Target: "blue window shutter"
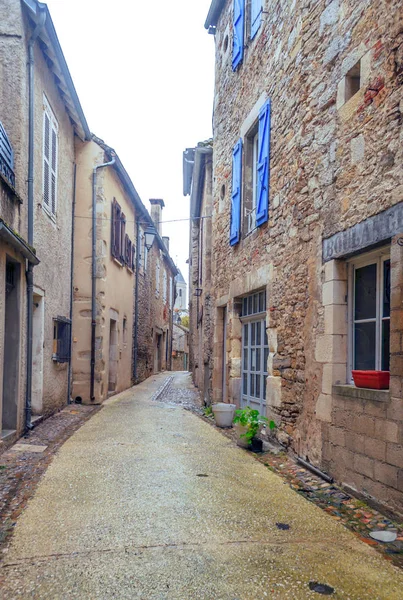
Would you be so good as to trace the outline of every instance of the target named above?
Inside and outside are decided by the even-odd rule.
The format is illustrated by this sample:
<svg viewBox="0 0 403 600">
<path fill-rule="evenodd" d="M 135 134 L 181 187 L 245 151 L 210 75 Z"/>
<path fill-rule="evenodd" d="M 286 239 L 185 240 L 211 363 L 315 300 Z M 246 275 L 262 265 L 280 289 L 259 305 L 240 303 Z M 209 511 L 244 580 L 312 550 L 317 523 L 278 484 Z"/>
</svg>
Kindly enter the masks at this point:
<svg viewBox="0 0 403 600">
<path fill-rule="evenodd" d="M 262 108 L 259 115 L 259 120 L 258 163 L 258 189 L 257 198 L 256 221 L 256 226 L 259 226 L 268 220 L 269 196 L 270 166 L 270 128 L 271 102 L 268 100 Z"/>
<path fill-rule="evenodd" d="M 241 193 L 242 171 L 242 140 L 240 139 L 234 147 L 233 152 L 232 188 L 231 201 L 231 215 L 230 238 L 230 245 L 234 245 L 238 243 L 240 238 L 240 228 L 241 206 Z"/>
<path fill-rule="evenodd" d="M 262 0 L 251 0 L 251 30 L 250 35 L 251 39 L 254 37 L 260 26 L 261 21 L 262 7 Z"/>
<path fill-rule="evenodd" d="M 244 45 L 244 35 L 245 13 L 245 0 L 233 0 L 233 50 L 232 67 L 234 71 L 243 59 Z"/>
</svg>

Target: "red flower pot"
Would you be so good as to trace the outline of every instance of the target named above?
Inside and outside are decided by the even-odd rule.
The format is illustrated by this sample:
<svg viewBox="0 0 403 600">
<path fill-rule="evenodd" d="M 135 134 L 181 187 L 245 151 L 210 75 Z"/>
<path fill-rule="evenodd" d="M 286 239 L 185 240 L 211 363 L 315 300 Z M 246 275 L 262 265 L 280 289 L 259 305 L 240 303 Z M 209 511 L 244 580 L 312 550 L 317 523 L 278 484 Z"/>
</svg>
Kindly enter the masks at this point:
<svg viewBox="0 0 403 600">
<path fill-rule="evenodd" d="M 352 373 L 354 382 L 356 387 L 360 388 L 379 389 L 389 389 L 390 375 L 390 371 L 358 370 L 353 370 Z"/>
</svg>

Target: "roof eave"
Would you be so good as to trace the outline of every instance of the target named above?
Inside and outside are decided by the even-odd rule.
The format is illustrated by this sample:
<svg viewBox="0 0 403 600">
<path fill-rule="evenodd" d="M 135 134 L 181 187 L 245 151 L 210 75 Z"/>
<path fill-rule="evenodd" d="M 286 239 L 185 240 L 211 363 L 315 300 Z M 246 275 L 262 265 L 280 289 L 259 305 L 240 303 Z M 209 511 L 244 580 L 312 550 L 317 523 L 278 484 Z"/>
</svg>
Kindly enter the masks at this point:
<svg viewBox="0 0 403 600">
<path fill-rule="evenodd" d="M 35 253 L 26 243 L 23 239 L 19 236 L 0 219 L 0 238 L 2 239 L 12 247 L 26 259 L 27 259 L 30 264 L 34 265 L 38 265 L 40 262 Z"/>
<path fill-rule="evenodd" d="M 212 0 L 208 14 L 205 23 L 204 27 L 208 30 L 212 27 L 216 27 L 217 24 L 225 5 L 226 0 Z"/>
<path fill-rule="evenodd" d="M 45 30 L 53 49 L 56 58 L 74 109 L 74 120 L 77 126 L 76 131 L 80 138 L 84 140 L 91 140 L 91 133 L 89 128 L 71 76 L 49 11 L 47 5 L 36 0 L 21 0 L 28 10 L 31 18 L 35 23 L 38 15 L 37 9 L 40 7 L 46 11 Z M 46 46 L 46 40 L 43 41 Z"/>
</svg>

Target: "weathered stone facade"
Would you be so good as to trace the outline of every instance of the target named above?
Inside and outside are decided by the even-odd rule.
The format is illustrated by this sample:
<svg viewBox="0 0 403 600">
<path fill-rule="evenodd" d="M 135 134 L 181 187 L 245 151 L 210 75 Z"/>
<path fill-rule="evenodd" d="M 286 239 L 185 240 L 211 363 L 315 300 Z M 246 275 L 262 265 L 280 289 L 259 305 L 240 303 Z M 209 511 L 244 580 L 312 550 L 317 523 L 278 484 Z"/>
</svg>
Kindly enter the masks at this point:
<svg viewBox="0 0 403 600">
<path fill-rule="evenodd" d="M 260 28 L 252 40 L 246 31 L 243 60 L 233 72 L 231 65 L 233 34 L 233 2 L 214 0 L 206 26 L 216 26 L 216 87 L 214 109 L 213 263 L 212 286 L 215 294 L 213 399 L 220 400 L 225 389 L 226 398 L 239 404 L 241 396 L 242 345 L 241 298 L 260 289 L 266 291 L 268 357 L 266 397 L 268 414 L 279 424 L 278 438 L 300 455 L 327 470 L 340 481 L 403 514 L 403 402 L 402 398 L 403 364 L 403 287 L 402 250 L 403 222 L 398 209 L 394 216 L 394 229 L 380 227 L 375 241 L 367 232 L 353 248 L 333 257 L 324 252 L 323 242 L 339 232 L 345 231 L 403 201 L 402 144 L 403 94 L 403 13 L 401 2 L 323 1 L 263 2 Z M 341 394 L 334 384 L 351 384 L 351 344 L 352 330 L 349 298 L 352 288 L 350 256 L 360 256 L 374 247 L 383 246 L 391 261 L 390 364 L 391 390 L 361 399 Z M 244 212 L 241 218 L 241 240 L 232 247 L 229 243 L 231 208 L 232 150 L 239 139 L 246 140 L 267 98 L 271 100 L 269 220 L 246 234 Z M 242 193 L 246 200 L 251 172 L 244 155 Z"/>
<path fill-rule="evenodd" d="M 33 247 L 40 262 L 33 270 L 33 344 L 32 411 L 34 416 L 47 416 L 68 403 L 68 362 L 60 362 L 55 351 L 55 330 L 58 316 L 68 320 L 70 311 L 71 241 L 74 158 L 74 141 L 77 136 L 84 138 L 89 131 L 57 40 L 52 35 L 54 29 L 48 9 L 43 4 L 44 22 L 38 38 L 33 44 L 33 73 L 34 77 L 33 100 Z M 0 1 L 0 117 L 14 154 L 15 188 L 3 177 L 0 183 L 0 217 L 9 227 L 15 237 L 11 244 L 2 237 L 0 245 L 0 410 L 4 418 L 2 428 L 8 432 L 7 443 L 21 434 L 25 424 L 25 402 L 27 386 L 26 364 L 27 348 L 27 318 L 26 253 L 15 245 L 16 238 L 24 245 L 28 240 L 28 144 L 29 118 L 28 45 L 36 24 L 39 20 L 39 3 L 16 0 Z M 55 185 L 52 194 L 54 204 L 52 211 L 46 210 L 44 195 L 44 112 L 51 112 L 54 120 L 57 143 L 55 154 Z M 6 286 L 7 264 L 16 266 L 14 291 L 13 310 L 4 302 Z M 14 404 L 11 421 L 6 414 L 8 402 Z M 7 363 L 11 353 L 13 366 Z"/>
<path fill-rule="evenodd" d="M 189 265 L 189 324 L 190 332 L 189 367 L 195 384 L 201 392 L 205 404 L 210 405 L 212 396 L 213 351 L 212 346 L 213 341 L 212 286 L 212 187 L 212 160 L 213 152 L 211 140 L 199 144 L 196 148 L 185 151 L 184 156 L 185 164 L 192 165 L 189 172 L 184 171 L 184 193 L 190 195 L 190 242 Z"/>
</svg>

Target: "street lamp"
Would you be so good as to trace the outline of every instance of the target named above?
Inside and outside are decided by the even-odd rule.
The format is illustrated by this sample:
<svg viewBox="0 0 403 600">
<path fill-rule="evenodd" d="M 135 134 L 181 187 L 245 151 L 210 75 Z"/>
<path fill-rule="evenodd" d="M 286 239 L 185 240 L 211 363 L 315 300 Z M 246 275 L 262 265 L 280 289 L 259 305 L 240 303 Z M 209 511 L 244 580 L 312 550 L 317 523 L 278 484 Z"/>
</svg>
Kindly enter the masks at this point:
<svg viewBox="0 0 403 600">
<path fill-rule="evenodd" d="M 145 230 L 144 234 L 145 238 L 145 245 L 148 251 L 150 250 L 153 244 L 155 238 L 156 232 L 154 228 L 155 227 L 150 226 Z"/>
</svg>

